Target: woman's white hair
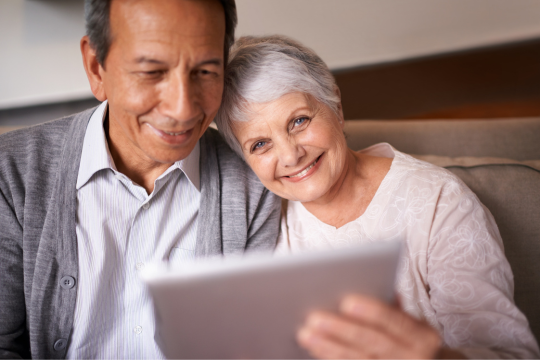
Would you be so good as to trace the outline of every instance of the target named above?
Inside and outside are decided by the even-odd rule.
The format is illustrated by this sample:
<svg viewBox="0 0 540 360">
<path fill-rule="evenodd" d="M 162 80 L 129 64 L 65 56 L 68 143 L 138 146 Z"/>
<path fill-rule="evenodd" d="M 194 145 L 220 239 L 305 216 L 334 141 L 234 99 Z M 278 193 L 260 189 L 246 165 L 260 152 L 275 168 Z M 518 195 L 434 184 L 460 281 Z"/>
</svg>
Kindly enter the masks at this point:
<svg viewBox="0 0 540 360">
<path fill-rule="evenodd" d="M 241 147 L 232 130 L 233 121 L 250 121 L 250 105 L 272 102 L 287 94 L 298 92 L 309 95 L 321 103 L 326 105 L 337 114 L 339 108 L 340 100 L 334 78 L 327 66 L 314 51 L 287 37 L 278 35 L 259 37 L 242 37 L 236 41 L 231 50 L 225 73 L 225 84 L 222 104 L 216 116 L 215 121 L 220 132 L 231 148 L 240 156 L 244 158 Z"/>
</svg>

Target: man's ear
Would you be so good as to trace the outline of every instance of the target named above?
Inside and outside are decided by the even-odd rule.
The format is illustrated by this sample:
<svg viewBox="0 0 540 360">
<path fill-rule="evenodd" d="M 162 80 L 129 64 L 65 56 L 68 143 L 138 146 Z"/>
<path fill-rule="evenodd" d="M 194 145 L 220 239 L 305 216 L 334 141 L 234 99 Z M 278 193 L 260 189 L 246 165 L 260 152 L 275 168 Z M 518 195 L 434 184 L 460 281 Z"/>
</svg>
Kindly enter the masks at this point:
<svg viewBox="0 0 540 360">
<path fill-rule="evenodd" d="M 341 93 L 339 87 L 336 85 L 334 85 L 334 91 L 337 96 L 340 100 L 338 103 L 338 109 L 337 107 L 338 112 L 338 116 L 339 122 L 343 130 L 344 126 L 344 116 L 341 101 Z"/>
<path fill-rule="evenodd" d="M 94 95 L 99 101 L 103 101 L 107 99 L 104 89 L 103 84 L 102 74 L 103 68 L 99 63 L 97 59 L 96 53 L 90 44 L 89 36 L 83 36 L 80 42 L 80 47 L 82 55 L 84 67 L 90 84 L 91 90 Z"/>
</svg>

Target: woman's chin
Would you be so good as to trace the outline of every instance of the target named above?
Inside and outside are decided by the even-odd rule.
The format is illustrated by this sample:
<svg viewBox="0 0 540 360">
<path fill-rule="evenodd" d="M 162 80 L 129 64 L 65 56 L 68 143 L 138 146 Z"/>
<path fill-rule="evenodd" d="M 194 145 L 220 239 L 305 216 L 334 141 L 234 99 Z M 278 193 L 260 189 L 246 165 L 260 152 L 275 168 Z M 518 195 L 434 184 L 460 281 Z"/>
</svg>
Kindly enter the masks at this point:
<svg viewBox="0 0 540 360">
<path fill-rule="evenodd" d="M 292 201 L 298 201 L 302 203 L 307 203 L 311 202 L 316 201 L 324 196 L 324 192 L 322 194 L 320 190 L 318 191 L 293 191 L 281 194 L 276 194 L 279 196 L 285 199 Z"/>
</svg>

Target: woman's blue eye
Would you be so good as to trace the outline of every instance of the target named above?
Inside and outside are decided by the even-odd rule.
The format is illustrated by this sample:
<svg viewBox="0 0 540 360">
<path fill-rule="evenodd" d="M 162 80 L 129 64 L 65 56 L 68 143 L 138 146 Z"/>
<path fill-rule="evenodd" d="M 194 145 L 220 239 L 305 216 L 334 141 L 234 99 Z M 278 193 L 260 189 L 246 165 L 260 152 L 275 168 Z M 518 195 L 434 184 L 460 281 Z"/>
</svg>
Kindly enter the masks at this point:
<svg viewBox="0 0 540 360">
<path fill-rule="evenodd" d="M 305 117 L 300 117 L 302 118 L 299 118 L 295 120 L 294 121 L 294 125 L 297 126 L 302 125 L 306 121 L 309 119 Z"/>
<path fill-rule="evenodd" d="M 263 141 L 260 141 L 258 142 L 253 146 L 252 150 L 256 150 L 262 147 L 267 143 Z"/>
</svg>

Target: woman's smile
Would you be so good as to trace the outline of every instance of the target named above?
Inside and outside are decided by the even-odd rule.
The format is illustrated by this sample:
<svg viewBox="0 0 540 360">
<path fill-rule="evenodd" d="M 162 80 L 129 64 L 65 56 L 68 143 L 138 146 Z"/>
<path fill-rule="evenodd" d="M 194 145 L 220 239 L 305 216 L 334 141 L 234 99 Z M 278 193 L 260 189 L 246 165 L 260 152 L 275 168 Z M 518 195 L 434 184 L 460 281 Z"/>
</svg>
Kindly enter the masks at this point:
<svg viewBox="0 0 540 360">
<path fill-rule="evenodd" d="M 282 178 L 288 181 L 293 182 L 298 182 L 303 180 L 307 178 L 317 171 L 320 166 L 321 160 L 324 154 L 322 154 L 313 162 L 304 169 L 292 175 L 284 176 Z"/>
</svg>

